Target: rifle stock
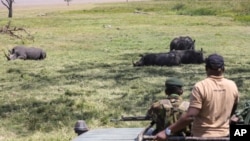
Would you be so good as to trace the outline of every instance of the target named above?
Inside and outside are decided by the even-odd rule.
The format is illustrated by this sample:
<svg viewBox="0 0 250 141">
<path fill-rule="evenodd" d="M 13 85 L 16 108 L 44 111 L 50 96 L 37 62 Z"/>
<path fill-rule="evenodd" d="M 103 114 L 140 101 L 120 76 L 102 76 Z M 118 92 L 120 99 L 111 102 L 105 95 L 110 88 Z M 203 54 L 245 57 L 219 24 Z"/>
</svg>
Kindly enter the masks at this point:
<svg viewBox="0 0 250 141">
<path fill-rule="evenodd" d="M 147 127 L 140 133 L 139 134 L 137 137 L 137 140 L 135 141 L 144 141 L 145 139 L 148 140 L 146 139 L 153 140 L 154 138 L 154 136 L 149 136 L 145 135 L 148 131 L 151 127 L 152 128 L 155 123 L 156 122 L 151 122 L 149 126 L 148 124 L 148 127 Z M 148 137 L 150 138 L 147 138 Z"/>
</svg>

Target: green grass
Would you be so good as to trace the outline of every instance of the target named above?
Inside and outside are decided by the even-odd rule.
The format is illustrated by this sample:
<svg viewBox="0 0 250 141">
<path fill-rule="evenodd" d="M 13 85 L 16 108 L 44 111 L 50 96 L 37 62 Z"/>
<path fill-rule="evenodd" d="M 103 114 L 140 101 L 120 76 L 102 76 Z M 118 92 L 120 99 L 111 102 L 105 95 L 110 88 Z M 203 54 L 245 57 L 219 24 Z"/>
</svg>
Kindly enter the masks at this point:
<svg viewBox="0 0 250 141">
<path fill-rule="evenodd" d="M 154 52 L 165 52 L 169 50 L 170 41 L 175 37 L 187 34 L 196 40 L 196 50 L 203 48 L 206 56 L 215 52 L 225 56 L 226 70 L 225 76 L 235 81 L 241 94 L 241 106 L 249 97 L 250 74 L 249 47 L 250 41 L 249 10 L 249 1 L 212 1 L 177 0 L 173 1 L 157 1 L 82 5 L 56 8 L 36 7 L 30 9 L 14 8 L 13 19 L 6 18 L 6 9 L 0 9 L 0 27 L 5 26 L 11 19 L 11 25 L 25 28 L 34 38 L 34 42 L 26 38 L 26 34 L 19 32 L 25 38 L 22 40 L 11 37 L 5 34 L 0 34 L 0 50 L 6 51 L 14 46 L 23 44 L 27 46 L 34 46 L 43 48 L 47 53 L 47 58 L 42 61 L 25 61 L 21 60 L 7 61 L 2 54 L 0 61 L 1 65 L 0 74 L 0 141 L 44 141 L 67 141 L 73 139 L 76 135 L 73 130 L 75 122 L 80 119 L 85 119 L 90 129 L 114 127 L 141 127 L 147 125 L 147 122 L 120 122 L 116 123 L 110 122 L 110 118 L 118 118 L 122 115 L 143 115 L 152 102 L 164 96 L 164 81 L 169 77 L 175 76 L 181 78 L 185 83 L 184 98 L 188 99 L 192 86 L 198 81 L 205 77 L 204 65 L 184 65 L 173 67 L 159 67 L 153 66 L 137 68 L 132 66 L 132 61 L 139 60 L 139 54 Z M 46 16 L 37 16 L 41 13 L 46 13 Z"/>
</svg>

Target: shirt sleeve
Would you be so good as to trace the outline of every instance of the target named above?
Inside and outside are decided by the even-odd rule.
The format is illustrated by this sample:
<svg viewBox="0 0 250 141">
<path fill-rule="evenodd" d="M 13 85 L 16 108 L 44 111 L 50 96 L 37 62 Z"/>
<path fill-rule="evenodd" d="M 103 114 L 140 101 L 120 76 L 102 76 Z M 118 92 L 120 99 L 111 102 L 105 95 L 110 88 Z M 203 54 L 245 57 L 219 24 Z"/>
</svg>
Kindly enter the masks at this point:
<svg viewBox="0 0 250 141">
<path fill-rule="evenodd" d="M 202 96 L 200 92 L 200 91 L 197 86 L 194 86 L 192 90 L 192 92 L 190 96 L 190 106 L 188 107 L 191 107 L 201 109 L 202 105 Z"/>
</svg>

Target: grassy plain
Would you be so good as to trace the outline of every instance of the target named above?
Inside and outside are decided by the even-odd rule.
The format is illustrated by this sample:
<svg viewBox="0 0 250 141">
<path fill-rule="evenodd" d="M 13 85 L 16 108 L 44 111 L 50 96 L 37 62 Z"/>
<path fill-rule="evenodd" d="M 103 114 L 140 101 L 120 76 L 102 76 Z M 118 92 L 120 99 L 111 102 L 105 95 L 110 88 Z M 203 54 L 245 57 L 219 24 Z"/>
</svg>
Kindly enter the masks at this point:
<svg viewBox="0 0 250 141">
<path fill-rule="evenodd" d="M 85 119 L 90 129 L 112 127 L 144 127 L 148 122 L 120 122 L 116 123 L 110 122 L 110 118 L 118 118 L 122 115 L 143 115 L 152 102 L 164 96 L 164 81 L 169 77 L 175 76 L 181 78 L 185 83 L 184 97 L 187 98 L 194 83 L 205 78 L 204 65 L 184 65 L 173 67 L 133 67 L 131 62 L 139 59 L 139 54 L 154 52 L 168 52 L 170 41 L 176 36 L 187 35 L 196 40 L 196 50 L 203 48 L 206 56 L 212 53 L 218 53 L 224 56 L 226 65 L 225 77 L 229 78 L 235 81 L 239 88 L 242 104 L 250 98 L 250 62 L 249 58 L 250 30 L 250 3 L 246 1 L 235 0 L 223 1 L 206 1 L 188 0 L 158 1 L 98 4 L 70 6 L 19 8 L 14 9 L 13 18 L 7 19 L 7 9 L 0 9 L 0 27 L 5 26 L 11 19 L 11 26 L 23 27 L 34 37 L 34 41 L 27 39 L 27 35 L 22 32 L 16 33 L 23 36 L 23 40 L 12 37 L 5 34 L 0 34 L 0 49 L 5 51 L 17 45 L 34 46 L 42 48 L 47 51 L 47 58 L 42 61 L 25 61 L 21 60 L 7 61 L 1 54 L 0 85 L 0 141 L 69 141 L 76 136 L 73 130 L 75 122 L 80 119 Z"/>
</svg>

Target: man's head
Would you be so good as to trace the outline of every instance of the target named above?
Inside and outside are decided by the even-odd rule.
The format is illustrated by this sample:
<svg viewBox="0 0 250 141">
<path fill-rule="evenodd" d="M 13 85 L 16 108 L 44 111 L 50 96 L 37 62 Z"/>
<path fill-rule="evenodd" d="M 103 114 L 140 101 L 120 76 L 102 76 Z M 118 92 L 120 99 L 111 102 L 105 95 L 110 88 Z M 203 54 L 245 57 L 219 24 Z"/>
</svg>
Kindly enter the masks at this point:
<svg viewBox="0 0 250 141">
<path fill-rule="evenodd" d="M 177 94 L 181 95 L 183 92 L 182 88 L 184 84 L 180 79 L 173 77 L 168 79 L 165 81 L 165 93 L 168 95 L 173 94 Z"/>
<path fill-rule="evenodd" d="M 208 74 L 209 75 L 222 75 L 222 74 L 224 71 L 224 60 L 222 56 L 217 54 L 212 54 L 208 56 L 205 60 L 206 65 L 205 68 L 206 66 L 206 70 Z"/>
</svg>

